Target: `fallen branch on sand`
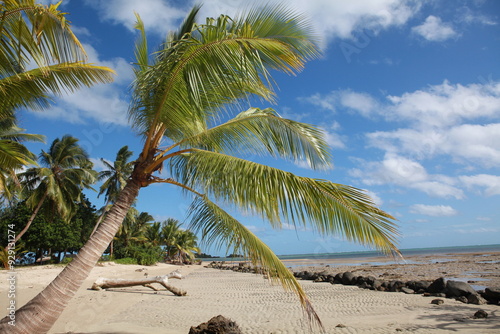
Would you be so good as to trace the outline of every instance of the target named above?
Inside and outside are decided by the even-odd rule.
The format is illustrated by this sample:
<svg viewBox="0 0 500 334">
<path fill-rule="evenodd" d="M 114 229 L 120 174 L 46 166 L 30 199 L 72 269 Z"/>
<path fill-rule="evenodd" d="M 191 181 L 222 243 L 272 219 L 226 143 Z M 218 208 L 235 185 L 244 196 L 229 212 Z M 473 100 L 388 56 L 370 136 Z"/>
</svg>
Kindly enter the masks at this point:
<svg viewBox="0 0 500 334">
<path fill-rule="evenodd" d="M 150 277 L 135 279 L 112 279 L 99 277 L 92 285 L 91 289 L 96 290 L 136 286 L 142 286 L 150 288 L 156 291 L 161 291 L 151 284 L 156 283 L 161 285 L 167 290 L 178 296 L 183 296 L 188 293 L 173 286 L 168 284 L 168 279 L 171 278 L 181 279 L 182 275 L 177 271 L 173 271 L 167 275 L 161 276 Z"/>
</svg>

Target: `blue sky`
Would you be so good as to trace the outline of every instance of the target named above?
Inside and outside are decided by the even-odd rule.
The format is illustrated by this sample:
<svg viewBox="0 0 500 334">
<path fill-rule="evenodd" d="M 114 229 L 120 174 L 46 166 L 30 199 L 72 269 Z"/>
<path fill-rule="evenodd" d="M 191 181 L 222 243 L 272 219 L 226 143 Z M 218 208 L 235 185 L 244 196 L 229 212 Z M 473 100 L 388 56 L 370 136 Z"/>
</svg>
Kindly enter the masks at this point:
<svg viewBox="0 0 500 334">
<path fill-rule="evenodd" d="M 441 1 L 365 0 L 338 1 L 326 0 L 289 0 L 289 6 L 308 15 L 322 40 L 323 58 L 307 63 L 305 70 L 294 77 L 278 74 L 274 75 L 279 87 L 277 104 L 272 107 L 285 117 L 318 125 L 325 131 L 334 159 L 334 169 L 326 172 L 312 171 L 303 165 L 252 157 L 248 157 L 305 176 L 327 179 L 368 190 L 379 205 L 397 218 L 401 233 L 398 245 L 403 248 L 496 244 L 500 239 L 500 3 L 494 0 L 484 1 L 445 0 Z M 132 28 L 135 10 L 144 20 L 152 46 L 157 45 L 170 29 L 175 29 L 195 1 L 137 0 L 65 0 L 61 8 L 68 13 L 74 30 L 86 48 L 91 62 L 111 67 L 118 72 L 114 83 L 87 89 L 56 99 L 53 108 L 42 113 L 19 111 L 20 125 L 31 133 L 47 135 L 47 143 L 68 133 L 78 138 L 94 160 L 97 169 L 101 168 L 100 157 L 112 161 L 120 147 L 127 144 L 132 151 L 139 152 L 142 141 L 128 128 L 126 116 L 129 99 L 128 88 L 132 80 L 133 45 L 136 35 Z M 315 253 L 366 250 L 339 237 L 324 237 L 305 229 L 296 230 L 288 226 L 279 231 L 273 230 L 260 218 L 234 213 L 238 218 L 268 244 L 278 254 Z M 136 208 L 151 213 L 158 221 L 173 217 L 183 221 L 190 201 L 175 188 L 164 185 L 154 185 L 141 191 Z M 248 1 L 227 1 L 206 0 L 199 19 L 224 13 L 231 15 L 248 5 Z M 88 191 L 88 195 L 97 207 L 103 206 L 103 199 Z M 34 144 L 29 147 L 37 154 L 49 144 Z"/>
</svg>

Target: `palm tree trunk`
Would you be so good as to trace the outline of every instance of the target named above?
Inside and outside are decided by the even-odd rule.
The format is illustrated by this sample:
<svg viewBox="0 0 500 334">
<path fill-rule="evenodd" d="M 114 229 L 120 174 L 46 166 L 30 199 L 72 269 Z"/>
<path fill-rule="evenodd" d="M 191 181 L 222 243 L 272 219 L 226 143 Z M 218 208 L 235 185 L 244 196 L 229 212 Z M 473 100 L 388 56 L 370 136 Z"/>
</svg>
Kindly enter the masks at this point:
<svg viewBox="0 0 500 334">
<path fill-rule="evenodd" d="M 3 318 L 0 322 L 0 333 L 25 334 L 39 333 L 40 334 L 47 333 L 56 321 L 73 296 L 83 283 L 117 232 L 127 212 L 137 196 L 141 187 L 139 183 L 131 179 L 120 193 L 116 202 L 107 214 L 105 219 L 83 247 L 71 263 L 40 293 L 16 312 L 15 326 L 9 325 L 9 317 Z"/>
<path fill-rule="evenodd" d="M 101 215 L 99 216 L 98 220 L 95 225 L 92 232 L 91 231 L 91 235 L 94 234 L 98 227 L 102 221 L 105 215 L 108 211 L 108 209 L 107 209 L 110 203 L 110 201 L 108 200 L 105 205 L 103 209 L 103 211 Z"/>
<path fill-rule="evenodd" d="M 29 228 L 36 217 L 45 200 L 47 196 L 47 192 L 45 192 L 43 196 L 40 200 L 38 204 L 30 217 L 26 225 L 16 236 L 14 242 L 14 244 L 26 233 Z M 10 248 L 8 244 L 5 248 L 7 252 Z"/>
</svg>

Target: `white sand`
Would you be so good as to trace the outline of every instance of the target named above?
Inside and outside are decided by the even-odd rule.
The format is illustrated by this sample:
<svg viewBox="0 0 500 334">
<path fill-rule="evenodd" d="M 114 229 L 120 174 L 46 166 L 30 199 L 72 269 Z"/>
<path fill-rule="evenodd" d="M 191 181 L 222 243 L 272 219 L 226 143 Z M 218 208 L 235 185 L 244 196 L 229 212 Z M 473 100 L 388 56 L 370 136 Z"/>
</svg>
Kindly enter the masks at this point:
<svg viewBox="0 0 500 334">
<path fill-rule="evenodd" d="M 96 267 L 49 333 L 105 333 L 114 334 L 137 333 L 188 333 L 190 327 L 208 321 L 211 317 L 221 314 L 237 322 L 244 333 L 309 333 L 308 326 L 295 295 L 284 292 L 280 286 L 272 286 L 262 276 L 204 268 L 200 266 L 177 266 L 162 264 L 152 267 L 121 265 Z M 357 287 L 305 281 L 302 283 L 323 323 L 327 333 L 500 333 L 500 307 L 493 305 L 471 305 L 448 299 L 440 306 L 430 304 L 433 297 L 364 290 Z M 144 277 L 146 271 L 150 276 L 166 274 L 178 268 L 184 276 L 184 280 L 171 280 L 171 284 L 188 291 L 188 296 L 178 297 L 167 291 L 158 292 L 142 287 L 134 287 L 100 291 L 88 290 L 97 277 L 124 278 Z M 17 284 L 17 299 L 19 304 L 24 304 L 44 287 L 61 271 L 62 267 L 45 266 L 18 269 Z M 7 314 L 7 271 L 0 271 L 0 316 Z M 471 319 L 472 315 L 479 309 L 485 309 L 489 314 L 488 319 Z M 135 272 L 139 268 L 148 268 L 142 272 Z M 335 327 L 342 323 L 345 328 Z"/>
</svg>

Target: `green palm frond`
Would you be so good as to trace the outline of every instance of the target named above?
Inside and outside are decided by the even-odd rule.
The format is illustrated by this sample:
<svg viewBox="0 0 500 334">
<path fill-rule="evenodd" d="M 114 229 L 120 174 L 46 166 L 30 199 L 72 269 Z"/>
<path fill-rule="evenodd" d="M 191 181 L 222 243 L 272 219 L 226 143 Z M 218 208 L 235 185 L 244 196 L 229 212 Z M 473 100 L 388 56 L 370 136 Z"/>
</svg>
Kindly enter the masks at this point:
<svg viewBox="0 0 500 334">
<path fill-rule="evenodd" d="M 309 226 L 319 233 L 327 235 L 344 235 L 347 240 L 374 247 L 386 253 L 397 252 L 395 237 L 398 233 L 392 216 L 376 207 L 368 195 L 360 189 L 324 180 L 301 177 L 285 171 L 245 160 L 209 151 L 194 149 L 189 153 L 181 154 L 172 158 L 171 165 L 171 173 L 173 177 L 186 186 L 241 209 L 256 213 L 264 217 L 275 227 L 280 228 L 283 220 L 298 225 Z"/>
<path fill-rule="evenodd" d="M 0 98 L 3 102 L 0 111 L 5 114 L 10 110 L 20 107 L 25 107 L 37 110 L 43 109 L 49 106 L 50 100 L 49 92 L 53 94 L 59 95 L 65 92 L 72 92 L 82 87 L 90 87 L 97 83 L 108 83 L 113 80 L 112 75 L 114 72 L 108 68 L 79 62 L 77 63 L 67 63 L 52 65 L 43 69 L 39 68 L 0 79 Z"/>
<path fill-rule="evenodd" d="M 191 220 L 190 228 L 196 233 L 201 233 L 203 242 L 208 245 L 214 245 L 219 248 L 226 244 L 228 248 L 233 248 L 235 253 L 242 253 L 252 261 L 254 265 L 258 265 L 269 277 L 272 282 L 280 283 L 286 290 L 294 292 L 298 295 L 301 304 L 309 318 L 311 320 L 318 325 L 322 326 L 319 318 L 312 306 L 300 283 L 296 280 L 292 273 L 273 252 L 269 247 L 242 224 L 218 206 L 205 197 L 201 197 L 196 199 L 190 208 L 189 213 Z"/>
<path fill-rule="evenodd" d="M 277 15 L 271 10 L 262 12 L 269 24 L 283 25 L 278 34 L 271 29 L 258 28 L 259 35 L 252 34 L 248 30 L 250 25 L 259 23 L 250 21 L 237 24 L 225 15 L 215 20 L 208 20 L 206 24 L 196 26 L 192 32 L 185 34 L 182 42 L 167 43 L 165 48 L 158 52 L 156 60 L 149 70 L 141 71 L 134 85 L 134 101 L 129 111 L 129 115 L 134 125 L 140 133 L 148 134 L 148 141 L 157 130 L 174 140 L 195 134 L 206 127 L 211 118 L 218 117 L 218 110 L 229 103 L 233 103 L 254 94 L 272 102 L 273 97 L 267 67 L 278 69 L 287 72 L 293 72 L 301 69 L 305 60 L 317 56 L 316 47 L 308 32 L 294 26 L 298 17 L 290 15 L 289 11 L 282 15 Z M 298 39 L 300 43 L 285 43 L 284 39 Z M 197 131 L 192 131 L 195 125 Z M 156 87 L 152 92 L 151 87 Z"/>
<path fill-rule="evenodd" d="M 86 54 L 81 44 L 72 31 L 64 13 L 57 10 L 60 3 L 47 6 L 39 4 L 34 0 L 9 0 L 0 2 L 0 9 L 2 13 L 0 19 L 1 27 L 0 34 L 2 42 L 0 54 L 5 62 L 1 61 L 0 69 L 4 72 L 9 70 L 14 73 L 23 71 L 33 60 L 38 67 L 44 67 L 54 62 L 61 63 L 75 61 L 82 61 L 86 59 Z"/>
<path fill-rule="evenodd" d="M 328 150 L 328 146 L 321 131 L 311 125 L 282 118 L 277 112 L 270 108 L 265 109 L 251 108 L 239 114 L 233 119 L 223 124 L 205 131 L 195 136 L 186 139 L 181 142 L 180 147 L 197 147 L 227 154 L 234 154 L 243 152 L 252 154 L 269 154 L 274 157 L 287 158 L 294 161 L 306 160 L 313 169 L 329 167 L 331 158 Z"/>
</svg>

